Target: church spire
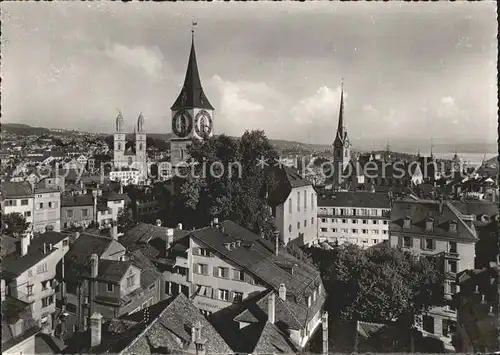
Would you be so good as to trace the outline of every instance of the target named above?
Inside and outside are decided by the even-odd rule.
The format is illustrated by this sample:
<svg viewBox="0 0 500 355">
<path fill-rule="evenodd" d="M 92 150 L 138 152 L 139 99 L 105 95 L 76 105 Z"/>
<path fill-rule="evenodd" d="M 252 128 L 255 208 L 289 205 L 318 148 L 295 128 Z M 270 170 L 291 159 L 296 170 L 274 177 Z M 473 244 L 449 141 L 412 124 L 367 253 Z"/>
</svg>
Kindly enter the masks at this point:
<svg viewBox="0 0 500 355">
<path fill-rule="evenodd" d="M 175 110 L 190 108 L 202 108 L 212 110 L 214 109 L 208 100 L 204 93 L 199 75 L 194 42 L 194 27 L 198 24 L 193 21 L 192 34 L 192 40 L 190 53 L 183 87 L 177 99 L 170 109 Z"/>
<path fill-rule="evenodd" d="M 342 78 L 341 87 L 341 96 L 340 101 L 339 118 L 337 132 L 337 134 L 341 140 L 344 140 L 345 136 L 344 130 L 343 117 L 344 106 L 343 101 L 343 80 Z"/>
</svg>

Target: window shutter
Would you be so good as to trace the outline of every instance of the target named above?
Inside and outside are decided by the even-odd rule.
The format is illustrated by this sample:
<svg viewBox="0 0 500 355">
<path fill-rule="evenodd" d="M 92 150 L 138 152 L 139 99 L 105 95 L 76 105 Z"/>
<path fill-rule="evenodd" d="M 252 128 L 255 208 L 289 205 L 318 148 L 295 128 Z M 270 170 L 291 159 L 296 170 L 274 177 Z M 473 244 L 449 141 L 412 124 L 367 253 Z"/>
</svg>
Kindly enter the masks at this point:
<svg viewBox="0 0 500 355">
<path fill-rule="evenodd" d="M 398 245 L 401 246 L 403 245 L 403 238 L 404 237 L 400 236 L 398 238 Z"/>
<path fill-rule="evenodd" d="M 206 296 L 210 298 L 214 297 L 213 296 L 213 290 L 211 286 L 207 286 L 206 289 Z"/>
<path fill-rule="evenodd" d="M 217 269 L 217 268 L 215 265 L 213 268 L 213 276 L 218 276 Z"/>
<path fill-rule="evenodd" d="M 237 270 L 233 270 L 233 280 L 238 280 L 238 274 L 239 274 Z"/>
<path fill-rule="evenodd" d="M 425 248 L 425 238 L 420 238 L 421 244 L 420 242 L 421 246 L 421 249 L 424 250 Z"/>
<path fill-rule="evenodd" d="M 229 291 L 229 301 L 232 302 L 233 302 L 234 298 L 234 293 L 233 291 Z"/>
</svg>

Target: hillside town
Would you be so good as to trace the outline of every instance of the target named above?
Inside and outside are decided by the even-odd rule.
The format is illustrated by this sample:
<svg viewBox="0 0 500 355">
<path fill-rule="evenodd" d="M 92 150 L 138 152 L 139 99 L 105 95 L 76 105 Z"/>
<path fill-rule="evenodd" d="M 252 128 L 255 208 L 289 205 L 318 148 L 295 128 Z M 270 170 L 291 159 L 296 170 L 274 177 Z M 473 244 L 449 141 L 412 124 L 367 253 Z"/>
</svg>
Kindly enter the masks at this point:
<svg viewBox="0 0 500 355">
<path fill-rule="evenodd" d="M 150 354 L 272 354 L 388 352 L 450 353 L 455 352 L 496 352 L 497 342 L 499 252 L 498 248 L 498 161 L 485 160 L 477 166 L 467 166 L 457 153 L 452 160 L 441 160 L 433 155 L 405 154 L 391 151 L 355 152 L 348 135 L 350 118 L 346 116 L 343 85 L 335 118 L 337 129 L 331 135 L 331 150 L 283 155 L 260 130 L 247 130 L 242 137 L 232 138 L 214 130 L 214 109 L 200 77 L 193 33 L 184 82 L 170 109 L 173 138 L 161 145 L 148 138 L 148 118 L 139 112 L 120 112 L 108 121 L 112 135 L 50 130 L 44 134 L 3 130 L 1 160 L 2 354 L 79 354 L 83 353 Z"/>
</svg>

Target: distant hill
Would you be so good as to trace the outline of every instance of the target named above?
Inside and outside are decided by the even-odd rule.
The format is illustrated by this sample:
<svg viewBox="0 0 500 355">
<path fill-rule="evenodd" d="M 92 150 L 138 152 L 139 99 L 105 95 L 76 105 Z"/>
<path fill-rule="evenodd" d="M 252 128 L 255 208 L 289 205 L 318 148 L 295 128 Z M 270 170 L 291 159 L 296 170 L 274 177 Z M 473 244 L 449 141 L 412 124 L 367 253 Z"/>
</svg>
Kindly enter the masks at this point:
<svg viewBox="0 0 500 355">
<path fill-rule="evenodd" d="M 41 135 L 49 132 L 50 130 L 46 128 L 38 127 L 33 127 L 28 125 L 15 123 L 5 123 L 1 125 L 2 131 L 20 135 Z"/>
<path fill-rule="evenodd" d="M 493 164 L 497 164 L 498 166 L 498 156 L 496 156 L 492 158 L 487 160 L 486 163 L 486 164 L 490 165 Z"/>
</svg>

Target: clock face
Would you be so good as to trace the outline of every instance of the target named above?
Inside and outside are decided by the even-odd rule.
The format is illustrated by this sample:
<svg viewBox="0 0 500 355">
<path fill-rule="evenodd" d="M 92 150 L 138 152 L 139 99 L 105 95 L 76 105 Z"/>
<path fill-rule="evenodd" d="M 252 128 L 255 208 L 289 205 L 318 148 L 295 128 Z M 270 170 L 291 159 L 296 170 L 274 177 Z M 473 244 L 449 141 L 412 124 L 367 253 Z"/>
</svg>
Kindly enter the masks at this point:
<svg viewBox="0 0 500 355">
<path fill-rule="evenodd" d="M 176 135 L 177 136 L 181 138 L 185 137 L 191 132 L 192 128 L 192 118 L 188 111 L 180 111 L 175 114 L 173 121 L 172 119 L 172 130 Z"/>
<path fill-rule="evenodd" d="M 212 119 L 210 115 L 207 111 L 203 110 L 196 115 L 195 124 L 195 131 L 198 136 L 204 138 L 208 138 L 210 135 L 212 131 Z"/>
</svg>

